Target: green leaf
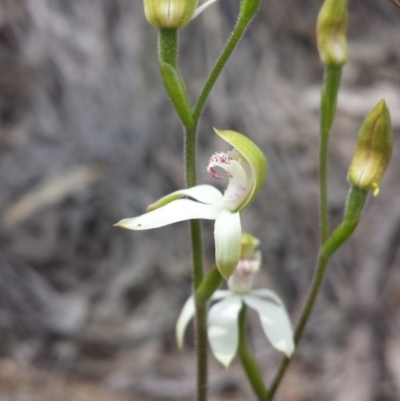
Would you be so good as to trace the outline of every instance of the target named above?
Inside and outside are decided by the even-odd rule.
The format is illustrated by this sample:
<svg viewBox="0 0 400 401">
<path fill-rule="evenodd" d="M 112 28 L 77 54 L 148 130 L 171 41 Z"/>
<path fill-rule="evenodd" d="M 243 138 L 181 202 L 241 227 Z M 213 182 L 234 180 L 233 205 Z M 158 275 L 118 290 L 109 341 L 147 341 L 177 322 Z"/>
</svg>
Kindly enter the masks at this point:
<svg viewBox="0 0 400 401">
<path fill-rule="evenodd" d="M 171 65 L 160 60 L 160 69 L 163 82 L 167 92 L 180 118 L 185 126 L 191 126 L 193 123 L 192 112 L 188 96 L 184 85 L 182 79 L 177 71 Z"/>
</svg>

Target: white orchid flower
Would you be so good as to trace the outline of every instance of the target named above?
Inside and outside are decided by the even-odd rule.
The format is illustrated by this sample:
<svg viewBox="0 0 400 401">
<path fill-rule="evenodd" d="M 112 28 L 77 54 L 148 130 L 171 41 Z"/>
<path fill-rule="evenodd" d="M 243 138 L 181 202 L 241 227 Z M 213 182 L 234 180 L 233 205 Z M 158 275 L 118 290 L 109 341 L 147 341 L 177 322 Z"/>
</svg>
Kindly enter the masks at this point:
<svg viewBox="0 0 400 401">
<path fill-rule="evenodd" d="M 225 153 L 217 153 L 212 156 L 208 165 L 207 169 L 215 179 L 223 179 L 216 173 L 216 167 L 221 167 L 227 174 L 230 181 L 224 194 L 214 187 L 209 185 L 201 185 L 186 189 L 176 191 L 162 198 L 147 208 L 149 212 L 138 217 L 121 220 L 116 226 L 134 230 L 144 230 L 156 228 L 184 220 L 197 219 L 216 220 L 214 229 L 216 260 L 217 267 L 223 277 L 228 279 L 238 265 L 241 249 L 241 233 L 240 212 L 252 201 L 259 191 L 265 178 L 267 169 L 266 159 L 259 148 L 249 139 L 243 135 L 233 131 L 225 131 L 215 130 L 220 137 L 234 147 L 232 151 Z M 195 200 L 181 199 L 184 195 Z"/>
<path fill-rule="evenodd" d="M 211 300 L 221 300 L 210 308 L 208 315 L 208 338 L 213 354 L 224 366 L 228 367 L 237 352 L 239 339 L 238 326 L 239 314 L 244 304 L 256 311 L 259 316 L 264 333 L 274 348 L 290 357 L 295 349 L 291 324 L 283 302 L 275 293 L 267 289 L 251 290 L 254 276 L 259 269 L 261 262 L 261 252 L 253 252 L 259 241 L 248 234 L 243 234 L 242 253 L 238 266 L 228 282 L 228 290 L 219 290 L 214 293 Z M 195 311 L 195 302 L 192 295 L 186 302 L 178 319 L 176 327 L 176 335 L 178 346 L 182 350 L 185 330 Z"/>
</svg>

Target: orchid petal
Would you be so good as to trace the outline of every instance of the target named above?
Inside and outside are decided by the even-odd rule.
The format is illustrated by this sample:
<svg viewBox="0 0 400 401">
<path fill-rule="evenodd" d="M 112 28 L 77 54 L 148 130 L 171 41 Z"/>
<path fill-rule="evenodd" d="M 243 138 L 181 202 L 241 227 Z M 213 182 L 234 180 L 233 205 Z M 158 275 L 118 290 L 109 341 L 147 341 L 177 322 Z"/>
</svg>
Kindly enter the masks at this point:
<svg viewBox="0 0 400 401">
<path fill-rule="evenodd" d="M 187 326 L 189 322 L 195 314 L 195 303 L 192 295 L 188 299 L 184 305 L 177 321 L 176 328 L 176 339 L 179 350 L 183 350 L 184 336 Z"/>
<path fill-rule="evenodd" d="M 217 134 L 223 139 L 236 149 L 239 153 L 246 161 L 250 167 L 251 170 L 252 188 L 247 195 L 234 211 L 241 211 L 256 197 L 265 179 L 267 171 L 267 162 L 265 157 L 261 151 L 250 139 L 243 135 L 234 131 L 226 130 L 220 130 L 214 129 Z"/>
<path fill-rule="evenodd" d="M 195 219 L 203 219 L 214 220 L 221 212 L 221 208 L 218 206 L 204 204 L 189 200 L 183 199 L 176 200 L 158 209 L 149 212 L 137 217 L 124 219 L 117 223 L 116 226 L 128 229 L 137 230 L 144 230 L 156 228 L 164 226 L 181 221 Z"/>
<path fill-rule="evenodd" d="M 293 352 L 295 347 L 293 337 L 293 333 L 290 321 L 286 311 L 283 307 L 249 295 L 243 297 L 245 303 L 251 308 L 255 310 L 258 314 L 265 334 L 273 346 L 278 350 L 284 353 L 289 358 Z"/>
<path fill-rule="evenodd" d="M 230 295 L 232 294 L 232 292 L 228 290 L 216 290 L 211 297 L 210 300 L 219 300 L 225 298 Z"/>
<path fill-rule="evenodd" d="M 241 249 L 241 234 L 240 213 L 231 213 L 230 211 L 223 209 L 218 216 L 215 223 L 214 233 L 215 241 L 216 263 L 218 269 L 222 276 L 227 279 L 231 276 L 239 262 Z"/>
<path fill-rule="evenodd" d="M 212 4 L 218 0 L 209 0 L 207 1 L 196 9 L 192 18 L 193 19 L 197 17 L 200 14 L 207 8 Z"/>
<path fill-rule="evenodd" d="M 185 189 L 179 190 L 172 193 L 163 197 L 154 203 L 148 206 L 147 210 L 150 211 L 155 210 L 166 205 L 167 204 L 184 196 L 188 196 L 202 203 L 210 204 L 215 205 L 221 204 L 223 197 L 220 191 L 214 187 L 210 185 L 200 185 Z"/>
<path fill-rule="evenodd" d="M 223 197 L 224 203 L 224 207 L 229 210 L 235 210 L 239 204 L 241 204 L 244 198 L 247 198 L 248 192 L 251 191 L 251 184 L 244 168 L 241 163 L 230 156 L 236 152 L 220 153 L 215 153 L 211 158 L 207 170 L 215 179 L 221 179 L 223 178 L 216 173 L 214 167 L 219 167 L 226 171 L 229 179 L 229 183 Z M 238 158 L 239 154 L 237 154 Z"/>
<path fill-rule="evenodd" d="M 284 308 L 285 307 L 283 302 L 279 296 L 277 294 L 270 290 L 266 289 L 257 289 L 251 291 L 251 294 L 260 297 L 264 297 L 272 299 L 272 300 L 280 306 Z"/>
<path fill-rule="evenodd" d="M 228 367 L 236 353 L 238 346 L 238 316 L 242 306 L 242 299 L 238 296 L 229 296 L 213 306 L 211 308 L 208 315 L 208 336 L 210 345 L 213 353 L 217 360 L 221 362 L 226 367 Z"/>
</svg>

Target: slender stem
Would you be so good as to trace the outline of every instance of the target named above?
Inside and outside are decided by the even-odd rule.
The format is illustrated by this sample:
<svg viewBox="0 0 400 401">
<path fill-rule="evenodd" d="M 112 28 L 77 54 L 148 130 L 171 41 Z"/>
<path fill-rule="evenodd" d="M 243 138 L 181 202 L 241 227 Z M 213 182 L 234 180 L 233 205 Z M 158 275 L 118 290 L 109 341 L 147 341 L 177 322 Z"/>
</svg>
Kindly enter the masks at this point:
<svg viewBox="0 0 400 401">
<path fill-rule="evenodd" d="M 358 187 L 354 186 L 350 188 L 343 221 L 335 230 L 325 243 L 320 251 L 314 275 L 308 296 L 294 334 L 294 339 L 296 346 L 302 335 L 313 308 L 322 283 L 329 259 L 352 234 L 357 226 L 366 203 L 368 195 L 368 191 Z M 290 362 L 290 359 L 284 358 L 281 363 L 269 389 L 269 394 L 265 401 L 271 401 L 281 381 Z"/>
<path fill-rule="evenodd" d="M 295 344 L 298 344 L 312 311 L 323 280 L 327 265 L 329 259 L 320 254 L 318 258 L 317 265 L 310 290 L 299 321 L 296 327 L 294 338 Z M 269 393 L 264 401 L 271 401 L 275 394 L 290 362 L 289 358 L 285 357 L 282 361 L 269 389 Z"/>
<path fill-rule="evenodd" d="M 327 66 L 325 70 L 324 83 L 321 95 L 321 105 L 320 128 L 321 133 L 320 146 L 320 158 L 319 163 L 320 167 L 319 174 L 320 202 L 320 242 L 322 246 L 325 243 L 329 235 L 329 214 L 327 188 L 327 167 L 329 136 L 336 110 L 337 96 L 341 78 L 341 66 Z"/>
<path fill-rule="evenodd" d="M 254 391 L 260 401 L 264 401 L 267 397 L 268 393 L 266 389 L 258 366 L 247 344 L 246 339 L 246 329 L 245 325 L 246 319 L 246 305 L 243 304 L 243 306 L 239 315 L 239 346 L 238 348 L 239 354 L 243 368 Z"/>
<path fill-rule="evenodd" d="M 178 54 L 178 33 L 177 29 L 168 29 L 164 28 L 160 30 L 158 38 L 158 43 L 159 59 L 168 64 L 174 69 L 177 70 Z"/>
<path fill-rule="evenodd" d="M 202 91 L 194 108 L 193 117 L 195 124 L 198 122 L 208 97 L 218 78 L 230 57 L 258 9 L 261 0 L 242 0 L 238 19 L 234 29 L 226 45 L 218 59 L 206 82 Z"/>
<path fill-rule="evenodd" d="M 197 360 L 197 401 L 206 401 L 207 397 L 207 324 L 206 320 L 207 316 L 207 305 L 198 303 L 196 306 L 196 338 Z M 201 237 L 201 226 L 199 220 L 191 220 L 190 225 L 192 248 L 194 293 L 200 286 L 203 280 L 202 240 Z M 196 185 L 196 129 L 185 129 L 185 153 L 186 175 L 186 184 L 188 188 Z"/>
</svg>

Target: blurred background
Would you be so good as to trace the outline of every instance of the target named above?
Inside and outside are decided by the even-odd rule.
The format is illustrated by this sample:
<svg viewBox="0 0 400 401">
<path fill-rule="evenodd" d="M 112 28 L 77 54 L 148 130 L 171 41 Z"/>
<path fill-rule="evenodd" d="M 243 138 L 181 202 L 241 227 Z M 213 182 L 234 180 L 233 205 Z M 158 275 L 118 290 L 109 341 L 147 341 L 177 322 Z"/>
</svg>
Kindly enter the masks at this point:
<svg viewBox="0 0 400 401">
<path fill-rule="evenodd" d="M 143 213 L 147 205 L 162 196 L 183 186 L 181 127 L 159 80 L 155 30 L 146 23 L 141 0 L 0 0 L 0 400 L 81 401 L 191 400 L 195 391 L 195 367 L 192 329 L 188 332 L 185 351 L 178 354 L 173 329 L 183 303 L 190 294 L 190 254 L 187 224 L 180 223 L 157 230 L 134 232 L 113 228 L 116 221 Z M 350 62 L 345 66 L 337 116 L 331 135 L 329 182 L 329 200 L 333 227 L 340 222 L 348 187 L 346 176 L 353 152 L 357 133 L 365 114 L 381 99 L 386 98 L 392 114 L 396 148 L 379 196 L 370 201 L 356 234 L 332 259 L 321 295 L 305 335 L 278 394 L 277 401 L 392 401 L 400 399 L 400 160 L 400 10 L 387 0 L 351 0 L 349 34 Z M 211 153 L 228 148 L 212 131 L 212 127 L 236 130 L 250 136 L 267 155 L 270 166 L 267 182 L 253 205 L 243 214 L 243 228 L 260 238 L 264 262 L 256 286 L 273 288 L 285 301 L 293 321 L 297 320 L 308 287 L 318 249 L 317 181 L 319 94 L 323 72 L 316 49 L 315 24 L 321 0 L 263 0 L 260 12 L 227 66 L 208 102 L 199 131 L 198 173 L 200 183 L 213 183 L 205 168 Z M 220 0 L 188 26 L 181 36 L 181 66 L 193 102 L 235 23 L 239 0 Z M 210 356 L 210 400 L 255 400 L 237 361 L 226 371 Z M 256 316 L 250 315 L 249 335 L 266 381 L 270 381 L 281 357 L 266 341 Z M 213 266 L 213 222 L 204 222 L 205 265 Z"/>
</svg>

